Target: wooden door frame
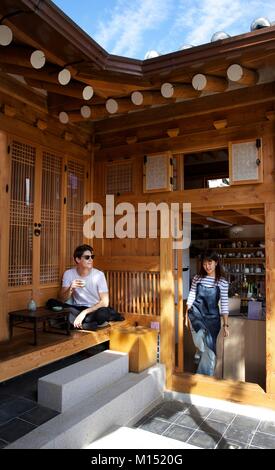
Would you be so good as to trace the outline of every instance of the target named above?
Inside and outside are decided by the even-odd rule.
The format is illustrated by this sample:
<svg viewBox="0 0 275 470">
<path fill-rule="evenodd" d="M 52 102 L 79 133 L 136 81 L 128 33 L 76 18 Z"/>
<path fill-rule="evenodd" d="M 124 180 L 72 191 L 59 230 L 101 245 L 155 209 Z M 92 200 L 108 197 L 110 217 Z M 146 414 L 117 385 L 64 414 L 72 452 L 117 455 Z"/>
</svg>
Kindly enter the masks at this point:
<svg viewBox="0 0 275 470">
<path fill-rule="evenodd" d="M 266 270 L 266 303 L 267 307 L 266 322 L 266 390 L 262 389 L 259 384 L 212 378 L 198 374 L 191 374 L 186 372 L 180 373 L 175 372 L 175 356 L 174 352 L 175 344 L 174 299 L 174 289 L 172 239 L 160 239 L 161 310 L 161 361 L 166 367 L 166 387 L 170 390 L 182 393 L 192 393 L 209 397 L 222 399 L 240 403 L 267 407 L 275 409 L 275 291 L 275 203 L 264 203 L 265 215 Z"/>
</svg>

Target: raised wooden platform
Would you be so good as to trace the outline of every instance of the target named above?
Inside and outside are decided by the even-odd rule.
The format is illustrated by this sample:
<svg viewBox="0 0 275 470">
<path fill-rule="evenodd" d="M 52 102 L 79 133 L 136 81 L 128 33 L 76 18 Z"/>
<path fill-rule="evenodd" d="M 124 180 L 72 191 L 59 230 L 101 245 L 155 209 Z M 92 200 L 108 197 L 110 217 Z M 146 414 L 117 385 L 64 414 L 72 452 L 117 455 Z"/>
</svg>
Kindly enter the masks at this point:
<svg viewBox="0 0 275 470">
<path fill-rule="evenodd" d="M 109 340 L 110 330 L 122 325 L 130 324 L 126 320 L 122 322 L 115 322 L 110 326 L 94 332 L 80 331 L 72 331 L 70 336 L 51 334 L 39 334 L 39 343 L 36 347 L 32 344 L 33 340 L 33 335 L 31 331 L 18 334 L 15 327 L 16 336 L 11 341 L 0 344 L 0 359 L 1 363 L 0 372 L 0 382 L 4 381 L 52 362 L 74 354 L 80 351 L 91 347 Z"/>
<path fill-rule="evenodd" d="M 33 346 L 33 335 L 32 331 L 25 330 L 22 334 L 22 329 L 14 328 L 14 336 L 12 340 L 0 344 L 0 382 L 2 382 L 50 363 L 109 340 L 110 333 L 111 329 L 117 328 L 123 326 L 130 326 L 137 322 L 141 325 L 147 325 L 152 321 L 156 321 L 156 317 L 136 315 L 126 315 L 124 321 L 114 322 L 110 322 L 110 326 L 94 331 L 72 330 L 70 336 L 61 335 L 39 332 L 39 345 Z"/>
</svg>

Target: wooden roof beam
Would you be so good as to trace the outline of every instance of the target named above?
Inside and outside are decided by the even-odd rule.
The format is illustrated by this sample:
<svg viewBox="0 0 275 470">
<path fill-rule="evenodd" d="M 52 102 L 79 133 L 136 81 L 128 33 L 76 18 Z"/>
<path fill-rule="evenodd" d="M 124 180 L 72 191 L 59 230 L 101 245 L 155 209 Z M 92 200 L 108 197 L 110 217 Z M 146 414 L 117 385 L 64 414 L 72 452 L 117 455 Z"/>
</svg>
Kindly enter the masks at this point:
<svg viewBox="0 0 275 470">
<path fill-rule="evenodd" d="M 88 118 L 84 118 L 81 114 L 80 111 L 75 111 L 67 112 L 68 118 L 69 118 L 69 122 L 82 122 L 86 121 L 99 119 L 101 118 L 108 117 L 108 113 L 107 113 L 105 108 L 106 107 L 98 105 L 100 106 L 96 106 L 90 107 L 91 114 Z"/>
<path fill-rule="evenodd" d="M 195 90 L 200 91 L 219 92 L 223 92 L 227 89 L 228 85 L 228 81 L 223 78 L 199 73 L 199 74 L 194 75 L 192 79 L 192 85 Z"/>
<path fill-rule="evenodd" d="M 260 215 L 252 214 L 250 210 L 251 209 L 236 209 L 236 213 L 237 212 L 242 215 L 249 218 L 253 221 L 255 221 L 263 224 L 265 223 L 265 219 L 264 215 Z"/>
<path fill-rule="evenodd" d="M 165 104 L 169 103 L 168 99 L 164 98 L 159 91 L 134 91 L 131 95 L 131 100 L 134 105 L 139 106 L 156 105 L 161 104 Z"/>
<path fill-rule="evenodd" d="M 109 114 L 114 114 L 127 113 L 128 111 L 135 110 L 137 109 L 135 105 L 128 99 L 123 98 L 119 99 L 115 99 L 111 98 L 106 101 L 106 109 Z"/>
<path fill-rule="evenodd" d="M 238 64 L 233 64 L 228 67 L 227 72 L 227 76 L 230 81 L 244 85 L 250 86 L 254 85 L 258 82 L 259 76 L 257 71 L 248 69 Z"/>
<path fill-rule="evenodd" d="M 38 94 L 31 90 L 25 85 L 21 83 L 17 80 L 11 77 L 8 77 L 4 74 L 0 72 L 0 91 L 7 95 L 12 97 L 20 101 L 29 105 L 33 108 L 43 113 L 47 113 L 47 104 L 46 97 L 39 96 Z"/>
<path fill-rule="evenodd" d="M 57 94 L 59 94 L 79 99 L 83 99 L 83 91 L 84 87 L 77 83 L 71 83 L 68 85 L 64 86 L 51 83 L 43 81 L 31 79 L 25 77 L 25 80 L 28 85 L 35 88 L 41 89 Z"/>
<path fill-rule="evenodd" d="M 161 86 L 161 93 L 164 98 L 181 99 L 186 99 L 196 97 L 200 95 L 200 91 L 195 90 L 190 84 L 183 84 L 175 83 L 177 84 L 167 83 L 169 82 L 165 83 Z"/>
</svg>

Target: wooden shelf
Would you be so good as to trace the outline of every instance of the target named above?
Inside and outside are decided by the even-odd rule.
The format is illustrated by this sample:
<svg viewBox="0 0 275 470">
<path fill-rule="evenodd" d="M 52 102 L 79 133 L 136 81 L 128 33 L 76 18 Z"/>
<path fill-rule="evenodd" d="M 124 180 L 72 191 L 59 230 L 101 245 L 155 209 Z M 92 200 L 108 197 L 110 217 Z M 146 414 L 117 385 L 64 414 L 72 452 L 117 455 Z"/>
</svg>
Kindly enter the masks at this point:
<svg viewBox="0 0 275 470">
<path fill-rule="evenodd" d="M 265 262 L 265 258 L 236 258 L 230 257 L 228 258 L 221 258 L 222 265 L 227 264 L 233 263 L 238 264 L 260 264 Z"/>
<path fill-rule="evenodd" d="M 248 252 L 248 253 L 256 251 L 265 250 L 265 246 L 264 248 L 258 247 L 240 247 L 242 248 L 235 247 L 231 247 L 229 248 L 217 248 L 217 251 L 220 252 L 236 252 L 234 251 L 243 252 L 245 253 Z"/>
</svg>

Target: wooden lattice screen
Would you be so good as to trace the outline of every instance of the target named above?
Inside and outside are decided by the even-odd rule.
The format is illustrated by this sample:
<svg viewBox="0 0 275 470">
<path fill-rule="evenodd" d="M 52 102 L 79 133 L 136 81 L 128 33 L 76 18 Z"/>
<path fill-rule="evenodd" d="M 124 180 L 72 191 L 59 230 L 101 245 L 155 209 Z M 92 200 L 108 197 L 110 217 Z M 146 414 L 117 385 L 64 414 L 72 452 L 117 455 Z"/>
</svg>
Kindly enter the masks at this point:
<svg viewBox="0 0 275 470">
<path fill-rule="evenodd" d="M 160 315 L 160 272 L 133 272 L 111 271 L 106 271 L 106 277 L 109 289 L 110 305 L 117 309 L 120 313 L 129 313 L 145 315 Z"/>
<path fill-rule="evenodd" d="M 22 143 L 15 140 L 11 144 L 11 187 L 10 210 L 10 223 L 9 264 L 8 285 L 12 287 L 32 284 L 33 244 L 33 228 L 34 206 L 34 189 L 36 148 L 28 144 Z"/>
<path fill-rule="evenodd" d="M 69 268 L 73 265 L 73 253 L 76 247 L 83 243 L 83 210 L 85 203 L 85 166 L 80 163 L 73 161 L 69 161 L 68 163 L 67 198 L 67 231 L 66 236 L 67 240 L 66 247 L 66 267 Z"/>
<path fill-rule="evenodd" d="M 61 222 L 62 184 L 62 157 L 47 152 L 43 152 L 42 171 L 42 184 L 41 207 L 41 236 L 40 259 L 40 280 L 41 284 L 59 282 L 60 248 Z"/>
<path fill-rule="evenodd" d="M 108 163 L 106 167 L 106 194 L 123 194 L 132 192 L 132 162 L 131 161 L 127 162 L 119 163 L 116 162 L 112 163 Z"/>
</svg>

